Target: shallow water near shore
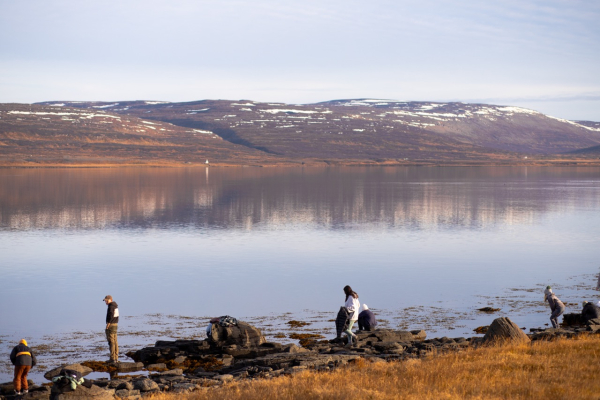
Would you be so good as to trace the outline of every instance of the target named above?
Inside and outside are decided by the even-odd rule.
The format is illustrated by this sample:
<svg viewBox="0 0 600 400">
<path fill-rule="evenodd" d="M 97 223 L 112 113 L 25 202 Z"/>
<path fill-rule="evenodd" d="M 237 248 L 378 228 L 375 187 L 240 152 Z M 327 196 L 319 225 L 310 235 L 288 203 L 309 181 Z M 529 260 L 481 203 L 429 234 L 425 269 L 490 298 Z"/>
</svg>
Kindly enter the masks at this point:
<svg viewBox="0 0 600 400">
<path fill-rule="evenodd" d="M 319 333 L 330 339 L 336 334 L 332 320 L 343 302 L 342 286 L 350 284 L 376 313 L 383 328 L 427 330 L 428 336 L 472 336 L 474 327 L 489 324 L 497 316 L 508 316 L 524 328 L 545 327 L 550 313 L 542 301 L 543 287 L 551 284 L 570 312 L 580 311 L 581 300 L 600 300 L 600 293 L 595 290 L 600 264 L 600 168 L 560 167 L 488 167 L 484 168 L 350 167 L 342 168 L 56 169 L 50 170 L 0 169 L 0 299 L 2 303 L 0 331 L 0 382 L 13 379 L 8 354 L 21 337 L 26 338 L 42 360 L 31 376 L 41 384 L 43 372 L 65 362 L 109 358 L 104 335 L 105 306 L 101 299 L 111 293 L 120 308 L 119 339 L 122 355 L 161 339 L 202 338 L 209 317 L 229 314 L 262 328 L 269 341 L 292 342 L 289 333 Z M 312 324 L 293 330 L 286 322 L 299 319 Z M 502 310 L 490 315 L 475 310 L 488 305 Z"/>
</svg>

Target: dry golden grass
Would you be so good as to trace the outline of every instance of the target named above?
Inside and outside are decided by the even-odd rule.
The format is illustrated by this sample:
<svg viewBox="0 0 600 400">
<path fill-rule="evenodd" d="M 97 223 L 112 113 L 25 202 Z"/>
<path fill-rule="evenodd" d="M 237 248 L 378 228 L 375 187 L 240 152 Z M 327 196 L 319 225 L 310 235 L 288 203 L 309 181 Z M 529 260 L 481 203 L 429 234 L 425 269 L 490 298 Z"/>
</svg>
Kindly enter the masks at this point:
<svg viewBox="0 0 600 400">
<path fill-rule="evenodd" d="M 289 377 L 233 383 L 221 388 L 197 392 L 187 395 L 158 395 L 151 398 L 157 400 L 187 399 L 191 400 L 212 399 L 240 399 L 249 400 L 318 398 L 323 399 L 534 399 L 600 399 L 600 337 L 585 338 L 528 344 L 471 349 L 462 352 L 437 356 L 422 360 L 413 360 L 396 363 L 369 363 L 362 360 L 352 366 L 325 373 L 305 372 Z"/>
</svg>

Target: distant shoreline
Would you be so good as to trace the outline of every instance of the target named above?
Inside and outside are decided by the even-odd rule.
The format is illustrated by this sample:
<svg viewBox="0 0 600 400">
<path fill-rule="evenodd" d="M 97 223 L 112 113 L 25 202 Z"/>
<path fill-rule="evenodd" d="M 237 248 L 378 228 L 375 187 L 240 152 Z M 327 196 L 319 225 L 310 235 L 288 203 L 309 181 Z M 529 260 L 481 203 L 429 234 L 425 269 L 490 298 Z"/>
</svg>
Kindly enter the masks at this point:
<svg viewBox="0 0 600 400">
<path fill-rule="evenodd" d="M 228 163 L 216 163 L 207 165 L 203 163 L 172 163 L 152 162 L 142 163 L 138 162 L 132 163 L 111 163 L 107 164 L 99 163 L 66 164 L 58 163 L 49 163 L 45 164 L 35 163 L 0 163 L 0 169 L 20 168 L 29 169 L 49 168 L 53 169 L 62 168 L 182 168 L 270 168 L 321 167 L 568 167 L 575 166 L 596 167 L 600 166 L 600 159 L 552 159 L 554 160 L 508 161 L 439 161 L 423 160 L 399 162 L 393 161 L 385 161 L 381 162 L 365 160 L 361 161 L 333 160 L 317 160 L 301 162 L 294 161 L 273 163 L 250 163 L 246 164 Z"/>
</svg>

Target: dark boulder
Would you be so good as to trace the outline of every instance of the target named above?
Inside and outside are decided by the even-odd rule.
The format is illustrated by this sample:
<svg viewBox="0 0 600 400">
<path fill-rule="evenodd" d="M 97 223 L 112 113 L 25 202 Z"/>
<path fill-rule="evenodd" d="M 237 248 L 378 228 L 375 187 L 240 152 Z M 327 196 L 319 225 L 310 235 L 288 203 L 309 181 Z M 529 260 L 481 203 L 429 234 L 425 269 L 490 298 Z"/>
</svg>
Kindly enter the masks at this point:
<svg viewBox="0 0 600 400">
<path fill-rule="evenodd" d="M 216 323 L 212 324 L 209 340 L 212 344 L 218 347 L 236 345 L 245 348 L 256 347 L 266 343 L 266 340 L 259 329 L 251 325 L 238 320 L 238 324 L 230 326 L 224 327 Z"/>
<path fill-rule="evenodd" d="M 566 313 L 564 314 L 563 315 L 563 326 L 574 326 L 581 325 L 583 322 L 581 318 L 581 314 L 579 313 Z"/>
</svg>

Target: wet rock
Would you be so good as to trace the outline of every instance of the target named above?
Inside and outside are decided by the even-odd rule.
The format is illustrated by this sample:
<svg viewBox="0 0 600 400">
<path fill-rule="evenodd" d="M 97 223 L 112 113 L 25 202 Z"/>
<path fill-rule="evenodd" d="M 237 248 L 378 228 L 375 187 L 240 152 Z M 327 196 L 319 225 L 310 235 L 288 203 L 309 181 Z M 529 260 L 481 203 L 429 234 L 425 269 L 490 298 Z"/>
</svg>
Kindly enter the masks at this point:
<svg viewBox="0 0 600 400">
<path fill-rule="evenodd" d="M 483 343 L 502 342 L 502 341 L 509 342 L 529 342 L 530 340 L 528 336 L 513 322 L 508 317 L 502 317 L 494 320 L 483 338 Z"/>
<path fill-rule="evenodd" d="M 79 372 L 83 377 L 94 371 L 90 368 L 79 364 L 68 364 L 70 365 L 65 365 L 58 367 L 46 372 L 44 376 L 47 380 L 51 380 L 55 377 L 59 375 L 62 369 L 68 369 L 73 370 Z"/>
</svg>

